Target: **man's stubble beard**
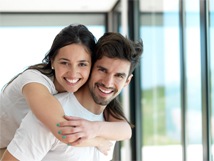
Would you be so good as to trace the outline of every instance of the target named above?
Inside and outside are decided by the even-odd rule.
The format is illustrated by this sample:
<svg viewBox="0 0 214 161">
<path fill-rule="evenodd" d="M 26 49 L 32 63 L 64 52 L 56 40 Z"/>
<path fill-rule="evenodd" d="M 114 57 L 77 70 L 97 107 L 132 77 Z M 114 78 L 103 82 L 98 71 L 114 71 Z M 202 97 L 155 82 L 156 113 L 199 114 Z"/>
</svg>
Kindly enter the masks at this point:
<svg viewBox="0 0 214 161">
<path fill-rule="evenodd" d="M 97 96 L 96 95 L 94 91 L 96 87 L 97 89 L 98 87 L 96 85 L 94 86 L 90 87 L 92 86 L 88 86 L 90 93 L 95 103 L 99 105 L 106 106 L 111 102 L 114 98 L 113 98 L 106 100 L 101 97 Z"/>
</svg>

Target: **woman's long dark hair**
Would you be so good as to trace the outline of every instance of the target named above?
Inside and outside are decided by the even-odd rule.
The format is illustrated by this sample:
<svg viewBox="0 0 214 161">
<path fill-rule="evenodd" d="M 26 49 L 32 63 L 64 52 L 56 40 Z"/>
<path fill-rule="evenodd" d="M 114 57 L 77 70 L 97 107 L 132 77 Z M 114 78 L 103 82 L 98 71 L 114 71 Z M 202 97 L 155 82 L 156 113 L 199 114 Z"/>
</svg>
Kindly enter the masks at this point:
<svg viewBox="0 0 214 161">
<path fill-rule="evenodd" d="M 134 128 L 134 125 L 130 122 L 129 121 L 126 117 L 123 111 L 122 105 L 121 104 L 119 100 L 118 101 L 118 97 L 117 97 L 113 99 L 107 106 L 104 111 L 105 111 L 104 114 L 105 120 L 107 120 L 108 122 L 109 118 L 110 115 L 119 120 L 124 120 L 129 123 L 129 126 L 130 124 L 131 128 Z"/>
<path fill-rule="evenodd" d="M 81 24 L 77 24 L 79 25 L 70 25 L 62 29 L 56 36 L 49 51 L 45 56 L 41 63 L 30 66 L 26 69 L 24 71 L 28 70 L 29 69 L 35 69 L 39 71 L 43 74 L 49 77 L 54 76 L 55 76 L 55 74 L 54 70 L 51 69 L 51 61 L 54 60 L 54 59 L 58 53 L 59 49 L 65 46 L 72 44 L 80 44 L 84 46 L 86 51 L 91 54 L 92 61 L 92 63 L 94 59 L 93 55 L 95 47 L 96 40 L 94 36 L 87 28 L 87 27 Z M 13 78 L 4 86 L 2 90 L 3 90 L 15 79 L 19 76 L 22 72 L 21 72 Z"/>
</svg>

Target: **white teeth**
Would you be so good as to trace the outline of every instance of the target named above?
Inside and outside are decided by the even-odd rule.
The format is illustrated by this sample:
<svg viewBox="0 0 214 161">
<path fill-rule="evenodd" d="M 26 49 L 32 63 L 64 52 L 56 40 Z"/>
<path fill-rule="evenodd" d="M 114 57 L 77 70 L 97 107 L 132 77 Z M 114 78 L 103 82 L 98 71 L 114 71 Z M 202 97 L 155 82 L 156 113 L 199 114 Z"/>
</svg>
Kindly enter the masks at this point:
<svg viewBox="0 0 214 161">
<path fill-rule="evenodd" d="M 101 92 L 102 91 L 104 93 L 108 94 L 112 92 L 112 90 L 106 90 L 99 88 Z"/>
<path fill-rule="evenodd" d="M 76 83 L 79 79 L 66 79 L 68 82 L 72 83 Z"/>
</svg>

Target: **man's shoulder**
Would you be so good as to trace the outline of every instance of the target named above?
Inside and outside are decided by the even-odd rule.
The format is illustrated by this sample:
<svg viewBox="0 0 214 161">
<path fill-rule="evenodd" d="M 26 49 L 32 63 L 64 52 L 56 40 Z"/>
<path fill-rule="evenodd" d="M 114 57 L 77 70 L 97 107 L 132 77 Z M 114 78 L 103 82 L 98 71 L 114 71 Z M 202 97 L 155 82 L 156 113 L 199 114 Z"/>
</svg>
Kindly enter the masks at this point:
<svg viewBox="0 0 214 161">
<path fill-rule="evenodd" d="M 60 100 L 63 99 L 67 99 L 74 96 L 73 93 L 69 92 L 61 92 L 63 93 L 58 93 L 53 96 Z"/>
<path fill-rule="evenodd" d="M 63 109 L 65 105 L 66 107 L 66 104 L 70 104 L 70 103 L 74 102 L 74 98 L 75 98 L 74 94 L 70 92 L 62 92 L 64 93 L 59 93 L 54 95 L 54 97 L 56 97 L 63 107 Z"/>
</svg>

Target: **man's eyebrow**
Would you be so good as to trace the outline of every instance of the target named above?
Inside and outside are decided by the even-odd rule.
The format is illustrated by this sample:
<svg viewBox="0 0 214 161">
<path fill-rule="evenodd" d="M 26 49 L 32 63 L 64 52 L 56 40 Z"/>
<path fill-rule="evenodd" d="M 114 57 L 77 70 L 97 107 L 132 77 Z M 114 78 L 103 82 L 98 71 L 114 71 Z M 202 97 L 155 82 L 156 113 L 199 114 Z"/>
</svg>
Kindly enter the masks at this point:
<svg viewBox="0 0 214 161">
<path fill-rule="evenodd" d="M 118 73 L 116 74 L 124 77 L 126 77 L 126 73 Z"/>
<path fill-rule="evenodd" d="M 97 65 L 96 68 L 103 69 L 107 71 L 107 68 L 104 67 L 100 65 Z M 127 74 L 123 72 L 124 73 L 117 73 L 114 75 L 118 75 L 126 77 L 127 75 Z"/>
<path fill-rule="evenodd" d="M 108 70 L 104 67 L 99 65 L 98 65 L 97 64 L 96 68 L 100 68 Z"/>
</svg>

